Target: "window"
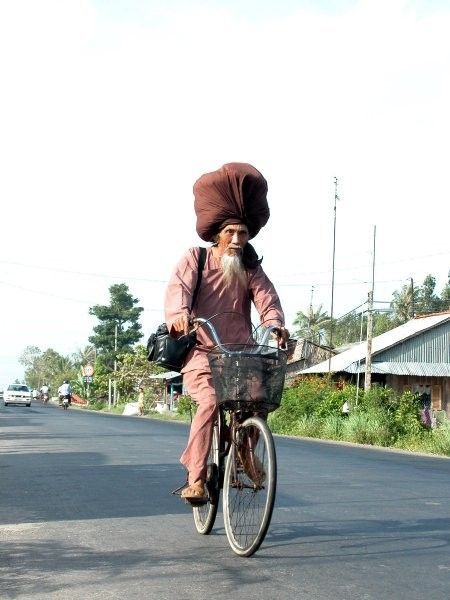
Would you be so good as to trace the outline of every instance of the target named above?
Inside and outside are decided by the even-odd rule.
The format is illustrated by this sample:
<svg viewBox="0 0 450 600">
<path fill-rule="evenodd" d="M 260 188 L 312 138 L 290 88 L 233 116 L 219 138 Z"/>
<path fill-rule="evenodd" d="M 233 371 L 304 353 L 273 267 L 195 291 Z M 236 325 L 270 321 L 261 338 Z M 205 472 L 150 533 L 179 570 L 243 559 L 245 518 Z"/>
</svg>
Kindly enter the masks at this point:
<svg viewBox="0 0 450 600">
<path fill-rule="evenodd" d="M 29 390 L 27 386 L 25 385 L 13 384 L 8 386 L 8 391 L 14 391 L 29 392 Z"/>
<path fill-rule="evenodd" d="M 441 386 L 439 385 L 432 385 L 431 400 L 433 409 L 438 410 L 442 410 L 442 399 Z"/>
</svg>

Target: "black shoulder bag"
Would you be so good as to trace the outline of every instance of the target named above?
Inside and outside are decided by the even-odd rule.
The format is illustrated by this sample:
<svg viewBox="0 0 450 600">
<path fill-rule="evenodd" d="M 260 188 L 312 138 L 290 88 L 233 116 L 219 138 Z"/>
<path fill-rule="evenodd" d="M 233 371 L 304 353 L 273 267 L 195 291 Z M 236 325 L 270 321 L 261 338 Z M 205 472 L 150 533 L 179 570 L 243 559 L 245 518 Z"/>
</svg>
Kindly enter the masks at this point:
<svg viewBox="0 0 450 600">
<path fill-rule="evenodd" d="M 176 338 L 170 336 L 166 323 L 159 325 L 155 333 L 151 334 L 147 343 L 147 359 L 159 366 L 170 370 L 180 372 L 183 366 L 186 357 L 189 352 L 196 344 L 196 332 Z M 206 248 L 200 246 L 200 251 L 198 261 L 198 274 L 197 283 L 193 294 L 191 308 L 193 307 L 200 287 L 206 256 Z"/>
</svg>

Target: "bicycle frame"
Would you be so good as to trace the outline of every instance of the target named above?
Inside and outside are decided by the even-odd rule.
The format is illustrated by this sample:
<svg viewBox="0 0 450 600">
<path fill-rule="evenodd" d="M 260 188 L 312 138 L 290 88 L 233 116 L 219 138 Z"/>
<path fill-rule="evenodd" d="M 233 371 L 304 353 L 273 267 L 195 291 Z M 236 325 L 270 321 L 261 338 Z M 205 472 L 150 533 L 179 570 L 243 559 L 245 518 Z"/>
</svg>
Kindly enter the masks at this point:
<svg viewBox="0 0 450 600">
<path fill-rule="evenodd" d="M 223 481 L 226 459 L 233 444 L 237 445 L 236 442 L 236 437 L 239 433 L 240 426 L 250 415 L 248 414 L 235 412 L 219 407 L 218 410 L 217 425 L 219 429 L 219 488 L 223 490 Z M 255 469 L 254 458 L 255 439 L 248 437 L 248 443 L 250 460 L 252 464 Z M 235 463 L 234 466 L 234 477 L 237 482 L 239 480 Z M 265 420 L 266 414 L 253 413 Z M 226 424 L 226 414 L 228 413 L 230 417 L 230 423 Z M 252 488 L 256 487 L 253 484 Z"/>
</svg>

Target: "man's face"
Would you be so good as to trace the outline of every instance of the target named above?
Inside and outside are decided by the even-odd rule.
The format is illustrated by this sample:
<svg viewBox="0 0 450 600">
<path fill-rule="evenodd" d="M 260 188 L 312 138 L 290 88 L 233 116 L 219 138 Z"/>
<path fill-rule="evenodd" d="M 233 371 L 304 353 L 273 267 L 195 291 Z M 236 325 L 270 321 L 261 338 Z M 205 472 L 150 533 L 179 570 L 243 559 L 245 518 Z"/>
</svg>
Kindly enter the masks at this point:
<svg viewBox="0 0 450 600">
<path fill-rule="evenodd" d="M 247 227 L 242 224 L 232 224 L 224 227 L 218 235 L 218 248 L 221 255 L 226 254 L 230 256 L 238 255 L 242 254 L 243 249 L 249 240 L 249 235 Z"/>
</svg>

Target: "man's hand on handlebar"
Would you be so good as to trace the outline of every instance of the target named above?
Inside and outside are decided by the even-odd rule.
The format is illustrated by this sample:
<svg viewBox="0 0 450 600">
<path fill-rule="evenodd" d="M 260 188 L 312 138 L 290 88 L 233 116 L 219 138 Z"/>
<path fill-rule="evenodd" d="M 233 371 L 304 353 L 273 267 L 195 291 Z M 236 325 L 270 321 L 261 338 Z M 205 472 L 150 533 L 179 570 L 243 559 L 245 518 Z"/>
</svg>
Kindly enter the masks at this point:
<svg viewBox="0 0 450 600">
<path fill-rule="evenodd" d="M 189 315 L 183 314 L 174 321 L 172 325 L 172 329 L 176 334 L 181 335 L 188 335 L 190 328 L 190 320 Z"/>
<path fill-rule="evenodd" d="M 271 334 L 274 339 L 277 339 L 279 347 L 283 349 L 287 349 L 287 343 L 289 339 L 290 335 L 288 330 L 284 327 L 278 327 L 272 331 Z"/>
</svg>

